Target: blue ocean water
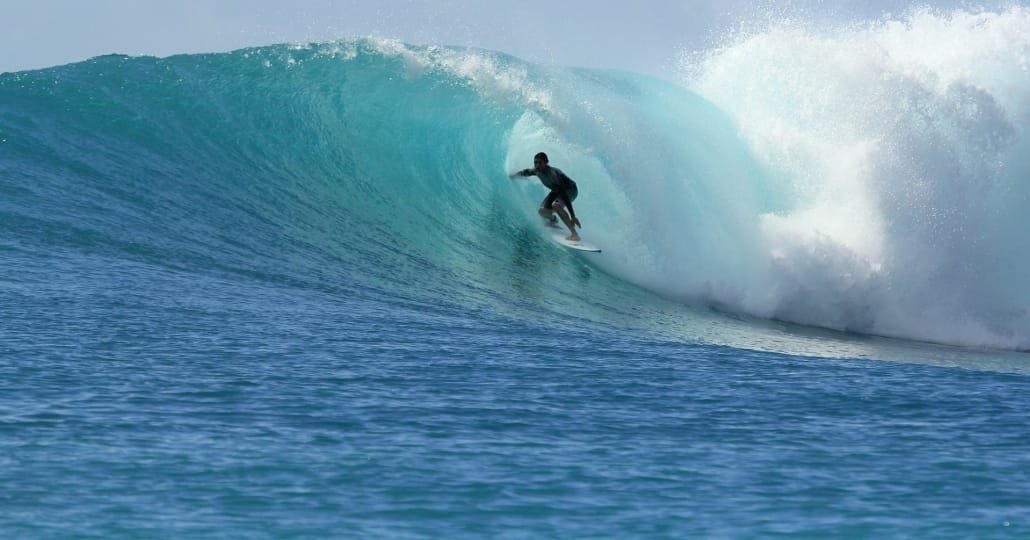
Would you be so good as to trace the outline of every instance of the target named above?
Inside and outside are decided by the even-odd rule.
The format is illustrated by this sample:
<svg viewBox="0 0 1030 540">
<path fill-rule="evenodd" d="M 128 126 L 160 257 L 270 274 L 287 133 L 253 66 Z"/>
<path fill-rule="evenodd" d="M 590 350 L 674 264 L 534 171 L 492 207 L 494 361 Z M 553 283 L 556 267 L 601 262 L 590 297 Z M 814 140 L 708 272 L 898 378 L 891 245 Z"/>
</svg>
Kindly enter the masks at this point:
<svg viewBox="0 0 1030 540">
<path fill-rule="evenodd" d="M 996 14 L 915 14 L 904 21 L 822 35 L 797 27 L 770 27 L 689 62 L 682 85 L 627 72 L 535 65 L 495 52 L 358 40 L 157 59 L 110 56 L 43 70 L 0 75 L 0 533 L 5 537 L 391 537 L 855 537 L 1014 538 L 1030 536 L 1030 377 L 1024 225 L 1027 72 L 1012 51 L 1026 50 L 1025 13 L 1016 9 Z M 579 182 L 582 235 L 606 248 L 601 255 L 569 252 L 549 241 L 534 215 L 543 187 L 506 178 L 540 150 Z M 966 38 L 966 63 L 899 54 L 950 30 Z M 840 83 L 873 72 L 876 82 L 854 90 Z"/>
</svg>

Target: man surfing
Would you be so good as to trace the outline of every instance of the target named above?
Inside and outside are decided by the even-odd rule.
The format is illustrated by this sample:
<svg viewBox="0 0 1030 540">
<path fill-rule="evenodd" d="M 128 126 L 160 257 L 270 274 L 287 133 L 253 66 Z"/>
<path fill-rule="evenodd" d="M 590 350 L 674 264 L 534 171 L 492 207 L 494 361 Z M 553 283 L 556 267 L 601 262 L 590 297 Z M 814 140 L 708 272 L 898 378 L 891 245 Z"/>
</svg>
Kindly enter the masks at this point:
<svg viewBox="0 0 1030 540">
<path fill-rule="evenodd" d="M 555 227 L 557 222 L 556 214 L 566 226 L 571 233 L 566 239 L 575 242 L 581 240 L 575 228 L 582 227 L 581 222 L 577 219 L 571 202 L 578 196 L 578 189 L 576 183 L 559 169 L 549 166 L 548 156 L 543 152 L 539 152 L 534 157 L 534 168 L 526 169 L 510 174 L 509 178 L 534 176 L 538 177 L 543 185 L 551 190 L 542 202 L 538 211 L 547 224 Z"/>
</svg>

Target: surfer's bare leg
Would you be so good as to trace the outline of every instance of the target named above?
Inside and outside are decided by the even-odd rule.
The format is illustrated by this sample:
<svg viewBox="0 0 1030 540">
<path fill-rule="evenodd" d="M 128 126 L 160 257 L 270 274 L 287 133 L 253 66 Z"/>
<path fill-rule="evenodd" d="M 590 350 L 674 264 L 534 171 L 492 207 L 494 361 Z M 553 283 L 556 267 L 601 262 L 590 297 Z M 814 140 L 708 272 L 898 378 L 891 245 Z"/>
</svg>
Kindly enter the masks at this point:
<svg viewBox="0 0 1030 540">
<path fill-rule="evenodd" d="M 581 240 L 568 213 L 560 201 L 556 201 L 552 207 L 554 213 L 557 213 L 559 217 L 569 230 L 571 234 L 567 238 L 568 240 L 575 241 Z"/>
</svg>

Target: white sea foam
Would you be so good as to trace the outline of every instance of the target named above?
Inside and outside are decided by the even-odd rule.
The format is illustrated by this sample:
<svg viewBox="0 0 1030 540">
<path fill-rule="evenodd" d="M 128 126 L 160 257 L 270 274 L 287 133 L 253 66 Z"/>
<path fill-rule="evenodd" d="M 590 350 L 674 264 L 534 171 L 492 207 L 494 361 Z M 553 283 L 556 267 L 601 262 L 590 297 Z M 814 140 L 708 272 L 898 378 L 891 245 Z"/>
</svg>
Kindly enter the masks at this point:
<svg viewBox="0 0 1030 540">
<path fill-rule="evenodd" d="M 1030 290 L 1024 277 L 1030 273 L 1030 220 L 1025 216 L 1030 202 L 1027 127 L 1030 117 L 1030 8 L 1015 7 L 997 12 L 915 10 L 904 17 L 829 29 L 791 23 L 771 23 L 760 31 L 734 36 L 721 48 L 683 58 L 685 84 L 731 115 L 756 158 L 771 171 L 769 181 L 784 202 L 783 208 L 760 216 L 757 251 L 748 263 L 758 267 L 746 280 L 734 284 L 735 295 L 716 299 L 753 314 L 836 328 L 966 345 L 1030 348 Z"/>
</svg>

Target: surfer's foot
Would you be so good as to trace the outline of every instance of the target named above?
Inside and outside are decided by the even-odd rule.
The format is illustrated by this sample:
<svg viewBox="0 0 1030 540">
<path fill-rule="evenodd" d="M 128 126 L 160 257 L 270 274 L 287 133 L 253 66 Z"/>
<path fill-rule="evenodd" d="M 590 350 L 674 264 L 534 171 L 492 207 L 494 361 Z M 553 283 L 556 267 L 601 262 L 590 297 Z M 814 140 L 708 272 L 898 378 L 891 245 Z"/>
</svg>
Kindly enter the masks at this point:
<svg viewBox="0 0 1030 540">
<path fill-rule="evenodd" d="M 548 218 L 545 218 L 545 225 L 549 227 L 558 228 L 557 221 L 558 223 L 558 218 L 553 215 Z"/>
<path fill-rule="evenodd" d="M 580 236 L 577 234 L 573 234 L 565 238 L 570 241 L 577 242 L 581 240 Z"/>
</svg>

